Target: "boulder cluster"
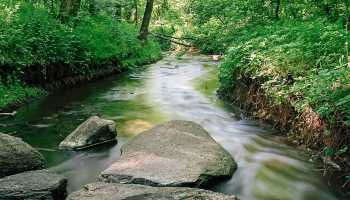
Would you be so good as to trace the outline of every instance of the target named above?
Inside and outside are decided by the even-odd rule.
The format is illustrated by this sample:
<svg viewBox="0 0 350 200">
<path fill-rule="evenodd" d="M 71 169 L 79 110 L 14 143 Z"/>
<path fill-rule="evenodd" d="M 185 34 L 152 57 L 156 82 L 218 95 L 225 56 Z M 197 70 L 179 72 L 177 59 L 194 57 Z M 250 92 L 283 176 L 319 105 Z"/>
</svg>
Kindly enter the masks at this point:
<svg viewBox="0 0 350 200">
<path fill-rule="evenodd" d="M 207 131 L 198 124 L 187 121 L 170 121 L 139 134 L 122 147 L 121 158 L 100 174 L 99 179 L 94 183 L 88 184 L 82 189 L 71 194 L 67 198 L 67 179 L 62 176 L 44 169 L 44 158 L 38 151 L 18 138 L 0 133 L 0 199 L 49 200 L 111 200 L 142 199 L 147 200 L 156 199 L 163 200 L 170 199 L 174 200 L 181 199 L 222 200 L 235 200 L 235 196 L 230 196 L 202 189 L 221 180 L 230 178 L 233 174 L 237 167 L 236 163 L 229 153 L 213 139 Z M 75 130 L 59 145 L 59 149 L 70 150 L 79 150 L 110 142 L 115 142 L 117 133 L 114 122 L 94 116 L 88 119 Z"/>
</svg>

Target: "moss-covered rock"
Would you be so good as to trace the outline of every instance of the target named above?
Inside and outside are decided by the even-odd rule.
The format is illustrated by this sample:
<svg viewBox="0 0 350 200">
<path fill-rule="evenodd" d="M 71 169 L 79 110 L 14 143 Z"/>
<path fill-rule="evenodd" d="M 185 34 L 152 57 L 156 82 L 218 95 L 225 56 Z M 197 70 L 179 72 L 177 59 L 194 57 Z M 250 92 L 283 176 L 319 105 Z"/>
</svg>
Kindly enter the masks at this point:
<svg viewBox="0 0 350 200">
<path fill-rule="evenodd" d="M 42 155 L 35 149 L 28 144 L 24 142 L 19 138 L 15 137 L 5 134 L 0 133 L 0 177 L 8 176 L 26 171 L 41 169 L 44 167 L 44 159 Z"/>
</svg>

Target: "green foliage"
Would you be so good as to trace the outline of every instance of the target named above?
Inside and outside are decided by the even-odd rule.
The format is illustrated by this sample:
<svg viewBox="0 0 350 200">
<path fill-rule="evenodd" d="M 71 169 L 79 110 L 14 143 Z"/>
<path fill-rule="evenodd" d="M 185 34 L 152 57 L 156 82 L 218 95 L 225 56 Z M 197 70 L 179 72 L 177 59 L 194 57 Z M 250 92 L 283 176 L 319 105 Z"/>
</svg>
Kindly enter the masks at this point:
<svg viewBox="0 0 350 200">
<path fill-rule="evenodd" d="M 332 148 L 326 147 L 325 147 L 323 151 L 324 152 L 324 156 L 327 157 L 332 157 L 334 153 L 334 150 Z"/>
<path fill-rule="evenodd" d="M 339 149 L 336 153 L 337 156 L 345 156 L 348 151 L 348 147 L 349 146 L 345 145 L 343 147 Z"/>
<path fill-rule="evenodd" d="M 277 6 L 277 1 L 245 0 L 239 0 L 235 1 L 229 0 L 190 0 L 188 7 L 188 11 L 193 17 L 194 26 L 192 35 L 197 39 L 194 44 L 206 53 L 225 53 L 231 43 L 236 42 L 235 37 L 240 37 L 243 35 L 237 35 L 241 29 L 245 29 L 247 26 L 251 27 L 264 25 L 274 23 L 279 20 L 283 20 L 292 22 L 306 20 L 313 21 L 322 18 L 345 25 L 346 18 L 349 18 L 350 2 L 347 0 L 323 0 L 313 1 L 299 0 L 289 1 L 281 0 L 279 6 Z"/>
<path fill-rule="evenodd" d="M 170 26 L 159 26 L 152 29 L 152 31 L 153 33 L 158 34 L 164 36 L 170 36 L 170 37 L 174 35 L 175 34 L 175 30 L 174 27 Z M 157 37 L 155 37 L 156 41 L 160 44 L 162 50 L 168 50 L 170 49 L 172 44 L 170 40 Z"/>
<path fill-rule="evenodd" d="M 4 108 L 5 107 L 10 104 L 12 104 L 16 102 L 21 102 L 29 98 L 33 98 L 44 94 L 46 93 L 42 90 L 34 87 L 30 87 L 25 85 L 19 81 L 12 81 L 11 84 L 7 85 L 0 83 L 0 97 L 1 95 L 0 102 L 0 109 Z"/>
<path fill-rule="evenodd" d="M 49 13 L 47 8 L 39 4 L 18 3 L 0 2 L 0 79 L 4 82 L 9 76 L 16 81 L 12 84 L 17 86 L 15 87 L 2 86 L 3 93 L 7 87 L 11 91 L 18 91 L 19 99 L 26 95 L 30 95 L 30 88 L 16 82 L 18 80 L 27 80 L 28 71 L 38 76 L 30 78 L 52 81 L 54 80 L 46 78 L 51 75 L 45 69 L 50 66 L 51 74 L 64 73 L 63 76 L 87 75 L 91 75 L 102 70 L 107 69 L 114 68 L 121 71 L 146 63 L 159 59 L 161 55 L 159 46 L 155 41 L 150 40 L 143 44 L 138 38 L 138 28 L 134 25 L 114 19 L 110 16 L 102 14 L 92 16 L 84 12 L 82 12 L 68 24 L 63 24 L 54 16 Z"/>
<path fill-rule="evenodd" d="M 334 123 L 342 119 L 346 123 L 350 123 L 350 78 L 349 76 L 350 70 L 347 66 L 345 42 L 350 38 L 341 26 L 332 24 L 325 21 L 286 22 L 286 21 L 271 24 L 251 27 L 247 27 L 239 32 L 240 37 L 237 37 L 232 41 L 234 45 L 228 52 L 225 60 L 220 69 L 221 70 L 220 77 L 223 87 L 231 87 L 234 83 L 242 74 L 247 77 L 260 80 L 262 83 L 262 87 L 271 99 L 272 104 L 277 104 L 291 100 L 292 104 L 300 111 L 310 106 L 324 118 Z M 293 80 L 288 81 L 288 77 L 292 77 Z"/>
</svg>

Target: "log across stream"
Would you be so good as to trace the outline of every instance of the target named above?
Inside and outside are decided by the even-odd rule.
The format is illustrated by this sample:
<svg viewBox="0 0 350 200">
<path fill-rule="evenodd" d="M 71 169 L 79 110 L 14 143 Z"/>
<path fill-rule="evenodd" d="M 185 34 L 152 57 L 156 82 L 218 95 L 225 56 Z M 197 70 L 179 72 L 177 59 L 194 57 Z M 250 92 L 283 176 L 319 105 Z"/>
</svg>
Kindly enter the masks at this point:
<svg viewBox="0 0 350 200">
<path fill-rule="evenodd" d="M 286 145 L 276 138 L 276 130 L 271 129 L 268 125 L 246 118 L 238 108 L 226 105 L 218 99 L 215 94 L 218 85 L 217 76 L 217 63 L 211 61 L 205 56 L 184 56 L 179 59 L 173 56 L 168 56 L 161 61 L 148 67 L 143 71 L 122 75 L 114 76 L 98 81 L 72 88 L 59 90 L 40 100 L 35 101 L 20 108 L 14 118 L 6 118 L 0 119 L 0 131 L 19 137 L 38 149 L 45 157 L 47 166 L 60 174 L 65 175 L 68 179 L 68 188 L 69 192 L 77 190 L 87 183 L 94 182 L 101 172 L 105 170 L 120 157 L 120 147 L 131 138 L 141 132 L 161 123 L 172 119 L 193 121 L 203 126 L 217 142 L 221 144 L 237 161 L 238 169 L 231 179 L 213 185 L 210 189 L 227 194 L 233 194 L 242 199 L 261 200 L 281 199 L 286 200 L 307 200 L 311 199 L 324 200 L 336 199 L 314 169 L 312 163 L 308 161 L 309 157 Z M 59 143 L 78 125 L 93 115 L 100 115 L 117 123 L 118 133 L 118 144 L 112 144 L 83 151 L 68 151 L 58 150 Z"/>
</svg>

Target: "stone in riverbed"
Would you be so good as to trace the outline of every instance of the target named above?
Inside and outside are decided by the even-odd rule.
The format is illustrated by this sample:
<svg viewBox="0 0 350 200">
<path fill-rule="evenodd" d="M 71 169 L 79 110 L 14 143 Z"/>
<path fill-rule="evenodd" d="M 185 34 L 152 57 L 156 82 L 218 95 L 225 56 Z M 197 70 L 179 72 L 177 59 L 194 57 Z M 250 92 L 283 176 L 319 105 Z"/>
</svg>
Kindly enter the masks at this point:
<svg viewBox="0 0 350 200">
<path fill-rule="evenodd" d="M 194 200 L 236 200 L 235 197 L 209 191 L 200 189 L 180 187 L 153 187 L 140 185 L 128 184 L 104 183 L 93 183 L 85 186 L 82 190 L 75 192 L 68 196 L 67 200 L 133 200 Z"/>
<path fill-rule="evenodd" d="M 172 121 L 156 127 L 142 133 L 123 146 L 122 151 L 121 159 L 111 166 L 100 175 L 100 180 L 106 182 L 134 184 L 140 184 L 154 186 L 175 186 L 204 187 L 218 179 L 231 177 L 236 168 L 236 164 L 231 155 L 210 137 L 209 133 L 196 123 L 185 121 Z"/>
<path fill-rule="evenodd" d="M 114 121 L 99 118 L 98 116 L 93 116 L 83 123 L 68 136 L 60 143 L 59 148 L 62 149 L 77 150 L 86 148 L 100 144 L 108 142 L 116 141 L 116 125 Z"/>
<path fill-rule="evenodd" d="M 5 134 L 0 133 L 0 178 L 6 176 L 7 176 L 26 171 L 41 169 L 44 167 L 44 159 L 42 155 L 35 149 L 28 144 L 22 141 L 22 139 Z"/>
<path fill-rule="evenodd" d="M 31 171 L 5 177 L 0 180 L 0 199 L 3 200 L 61 200 L 66 198 L 67 192 L 66 193 L 67 180 L 63 177 L 52 172 L 45 170 L 41 170 L 37 171 Z"/>
</svg>

